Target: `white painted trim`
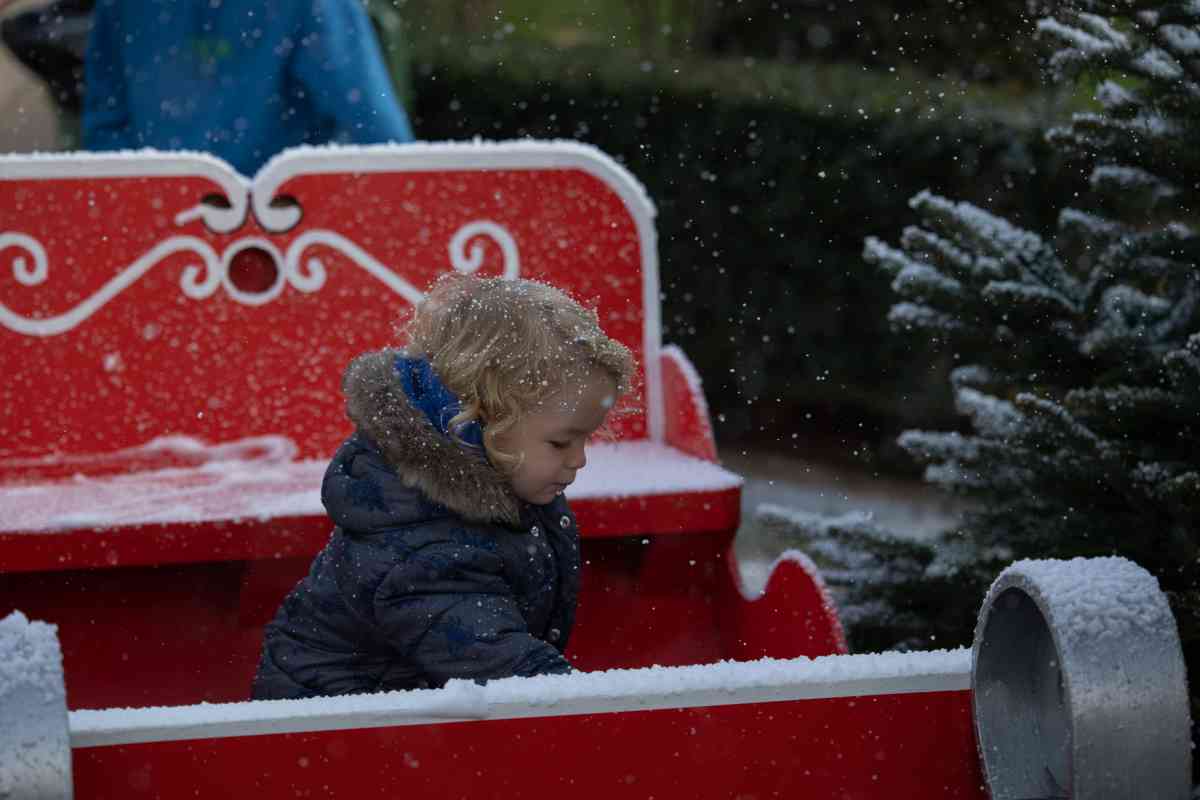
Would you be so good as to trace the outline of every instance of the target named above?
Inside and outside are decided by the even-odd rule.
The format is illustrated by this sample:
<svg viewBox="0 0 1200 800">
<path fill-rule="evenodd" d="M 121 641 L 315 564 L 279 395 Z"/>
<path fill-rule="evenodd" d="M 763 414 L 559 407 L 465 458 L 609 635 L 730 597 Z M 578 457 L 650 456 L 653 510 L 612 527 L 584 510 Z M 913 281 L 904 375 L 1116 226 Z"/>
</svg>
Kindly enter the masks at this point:
<svg viewBox="0 0 1200 800">
<path fill-rule="evenodd" d="M 315 256 L 307 259 L 307 275 L 300 267 L 300 261 L 304 251 L 314 244 L 324 245 L 340 252 L 414 306 L 425 297 L 422 292 L 402 277 L 393 272 L 351 240 L 334 231 L 317 229 L 307 231 L 296 238 L 289 247 L 285 259 L 285 269 L 293 285 L 305 292 L 315 292 L 324 286 L 327 274 L 324 263 Z"/>
<path fill-rule="evenodd" d="M 186 208 L 175 211 L 173 217 L 176 224 L 181 225 L 199 217 L 209 229 L 221 233 L 233 232 L 243 224 L 249 206 L 250 182 L 225 162 L 206 153 L 186 151 L 169 153 L 145 148 L 144 150 L 95 153 L 0 154 L 0 182 L 18 180 L 70 180 L 100 178 L 171 177 L 204 177 L 210 179 L 222 189 L 231 205 L 228 209 L 204 205 L 195 197 Z"/>
<path fill-rule="evenodd" d="M 453 681 L 443 689 L 285 701 L 265 701 L 166 708 L 83 710 L 70 712 L 70 735 L 72 748 L 210 738 L 432 724 L 469 721 L 551 717 L 909 693 L 962 691 L 970 689 L 971 651 L 963 649 L 953 651 L 832 656 L 818 658 L 644 669 L 506 679 L 481 686 L 469 681 Z"/>
</svg>

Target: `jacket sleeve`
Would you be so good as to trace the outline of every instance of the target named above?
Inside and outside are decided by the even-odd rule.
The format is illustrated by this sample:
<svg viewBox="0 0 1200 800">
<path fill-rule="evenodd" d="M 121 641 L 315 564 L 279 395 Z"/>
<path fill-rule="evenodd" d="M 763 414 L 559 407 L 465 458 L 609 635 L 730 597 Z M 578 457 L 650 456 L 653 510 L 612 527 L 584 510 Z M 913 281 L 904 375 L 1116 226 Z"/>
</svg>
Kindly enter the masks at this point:
<svg viewBox="0 0 1200 800">
<path fill-rule="evenodd" d="M 84 147 L 90 150 L 113 150 L 136 147 L 130 122 L 122 55 L 122 19 L 119 9 L 108 3 L 98 3 L 93 13 L 93 20 L 85 57 L 85 87 L 82 117 L 82 135 Z"/>
<path fill-rule="evenodd" d="M 428 544 L 414 550 L 384 578 L 375 596 L 376 621 L 399 654 L 423 672 L 435 686 L 454 678 L 481 680 L 571 672 L 571 666 L 556 648 L 531 634 L 503 573 L 499 556 L 478 545 L 442 541 Z"/>
<path fill-rule="evenodd" d="M 335 122 L 340 134 L 352 143 L 409 142 L 414 138 L 407 115 L 397 99 L 370 19 L 359 0 L 311 0 L 311 13 L 301 15 L 301 31 L 292 71 L 322 114 Z"/>
</svg>

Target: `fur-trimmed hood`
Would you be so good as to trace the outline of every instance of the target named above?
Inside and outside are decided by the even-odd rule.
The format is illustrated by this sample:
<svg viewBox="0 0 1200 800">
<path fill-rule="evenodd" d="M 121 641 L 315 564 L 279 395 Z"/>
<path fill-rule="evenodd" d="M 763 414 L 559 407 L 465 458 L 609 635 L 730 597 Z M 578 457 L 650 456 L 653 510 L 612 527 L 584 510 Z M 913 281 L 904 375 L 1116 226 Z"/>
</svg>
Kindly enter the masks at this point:
<svg viewBox="0 0 1200 800">
<path fill-rule="evenodd" d="M 406 394 L 396 371 L 396 359 L 404 355 L 401 350 L 386 349 L 357 356 L 347 369 L 342 382 L 348 415 L 360 432 L 374 444 L 405 485 L 419 490 L 425 497 L 470 521 L 499 523 L 512 527 L 520 526 L 522 505 L 501 473 L 487 461 L 482 452 L 459 444 L 434 426 L 424 412 L 417 408 Z"/>
</svg>

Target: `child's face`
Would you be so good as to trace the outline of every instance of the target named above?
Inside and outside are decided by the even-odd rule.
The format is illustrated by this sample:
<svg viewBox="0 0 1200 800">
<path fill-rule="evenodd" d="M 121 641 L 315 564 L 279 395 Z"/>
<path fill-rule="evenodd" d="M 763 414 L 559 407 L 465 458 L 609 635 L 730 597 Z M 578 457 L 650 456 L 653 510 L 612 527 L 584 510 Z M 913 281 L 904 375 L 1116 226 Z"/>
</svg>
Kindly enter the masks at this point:
<svg viewBox="0 0 1200 800">
<path fill-rule="evenodd" d="M 549 503 L 575 479 L 576 474 L 586 463 L 584 443 L 603 423 L 615 400 L 616 388 L 613 379 L 601 370 L 591 370 L 583 381 L 572 382 L 528 413 L 512 428 L 495 438 L 497 447 L 506 452 L 523 455 L 522 463 L 510 480 L 514 493 L 525 502 L 540 505 Z"/>
</svg>

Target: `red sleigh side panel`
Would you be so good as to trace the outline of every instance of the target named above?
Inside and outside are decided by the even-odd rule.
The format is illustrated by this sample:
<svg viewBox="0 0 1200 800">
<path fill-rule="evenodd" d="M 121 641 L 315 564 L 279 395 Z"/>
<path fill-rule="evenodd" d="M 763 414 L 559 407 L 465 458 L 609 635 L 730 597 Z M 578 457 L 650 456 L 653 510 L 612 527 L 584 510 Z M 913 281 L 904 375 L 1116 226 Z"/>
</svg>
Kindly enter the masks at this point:
<svg viewBox="0 0 1200 800">
<path fill-rule="evenodd" d="M 458 681 L 444 689 L 381 695 L 187 708 L 74 712 L 70 720 L 76 792 L 94 798 L 178 797 L 223 798 L 249 792 L 264 800 L 299 796 L 430 797 L 712 798 L 798 796 L 875 799 L 930 796 L 970 800 L 985 798 L 971 727 L 968 651 L 732 664 L 500 681 L 480 687 Z"/>
</svg>

